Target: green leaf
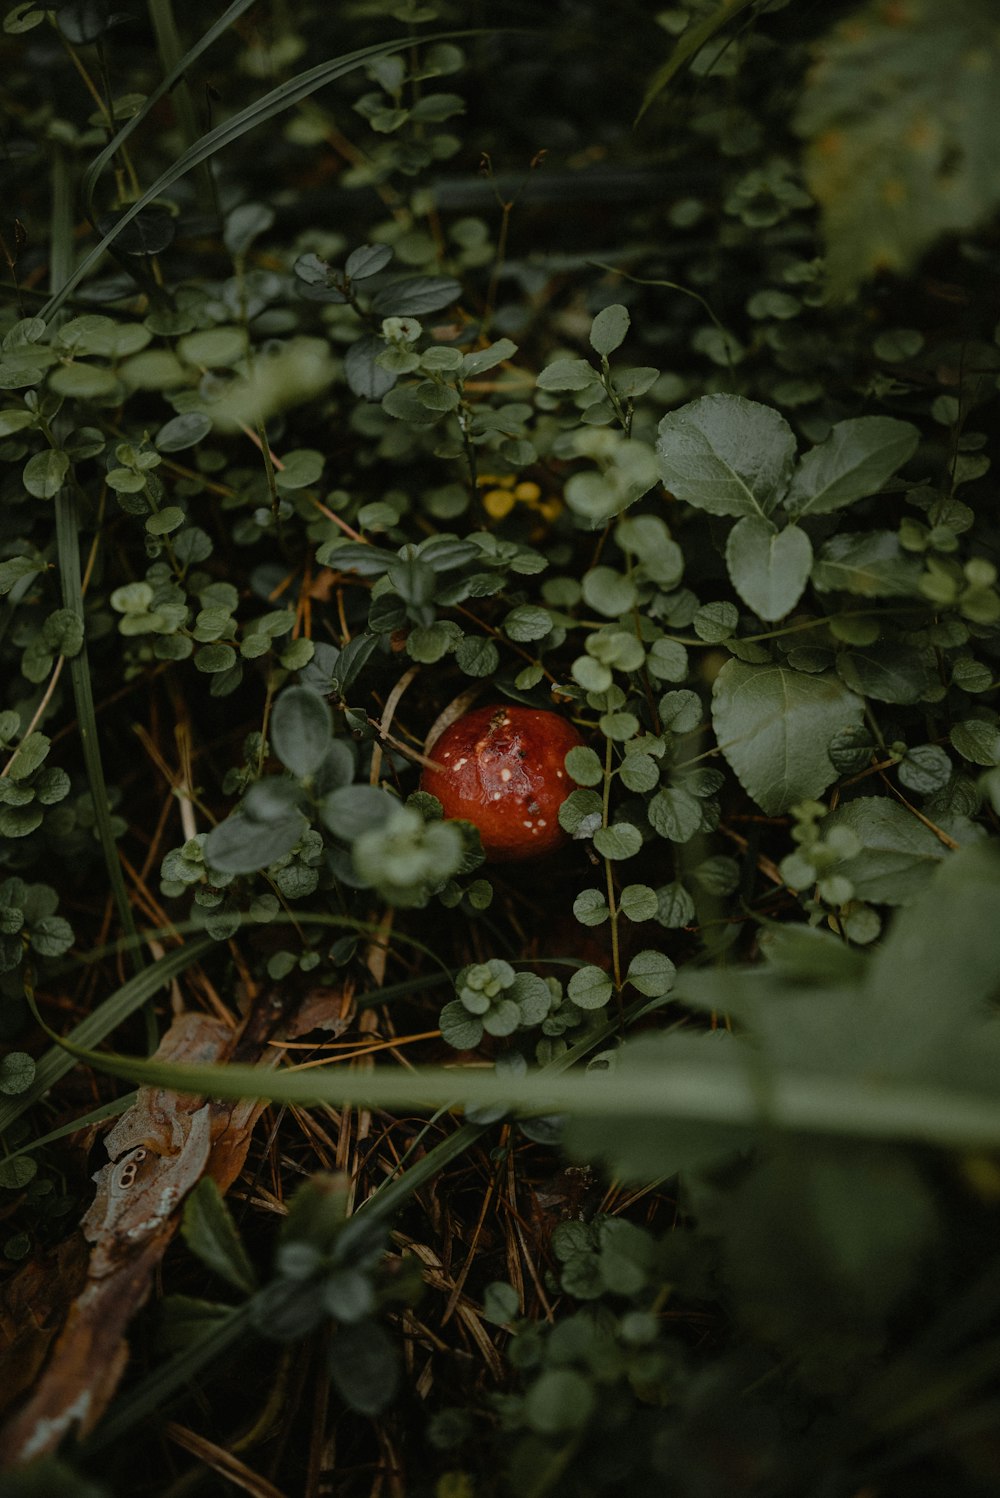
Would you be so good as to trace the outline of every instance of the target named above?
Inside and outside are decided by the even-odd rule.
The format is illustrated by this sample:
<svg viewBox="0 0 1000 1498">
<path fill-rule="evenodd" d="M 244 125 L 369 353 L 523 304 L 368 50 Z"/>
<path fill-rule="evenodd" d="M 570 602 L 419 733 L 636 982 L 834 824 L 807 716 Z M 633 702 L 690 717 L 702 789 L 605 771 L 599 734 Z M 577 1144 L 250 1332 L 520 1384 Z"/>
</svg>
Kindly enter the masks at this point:
<svg viewBox="0 0 1000 1498">
<path fill-rule="evenodd" d="M 602 1008 L 609 1002 L 614 990 L 613 984 L 606 972 L 596 966 L 588 965 L 577 970 L 570 979 L 567 988 L 568 996 L 579 1009 L 594 1010 Z"/>
<path fill-rule="evenodd" d="M 33 497 L 46 499 L 51 498 L 58 492 L 65 480 L 69 467 L 69 456 L 62 450 L 48 449 L 34 455 L 25 465 L 22 476 L 25 487 Z"/>
<path fill-rule="evenodd" d="M 193 662 L 196 669 L 206 674 L 215 674 L 227 671 L 238 661 L 235 649 L 226 643 L 217 642 L 204 645 L 194 653 Z"/>
<path fill-rule="evenodd" d="M 582 359 L 559 359 L 548 365 L 539 372 L 535 383 L 539 389 L 558 391 L 576 391 L 585 389 L 600 382 L 596 369 L 587 361 Z"/>
<path fill-rule="evenodd" d="M 615 619 L 628 612 L 634 605 L 637 597 L 635 584 L 631 578 L 611 567 L 602 565 L 589 569 L 582 577 L 582 589 L 584 601 L 599 613 Z"/>
<path fill-rule="evenodd" d="M 701 606 L 695 611 L 692 622 L 696 634 L 707 643 L 717 643 L 729 638 L 734 634 L 739 622 L 738 611 L 734 605 L 726 601 L 716 601 Z"/>
<path fill-rule="evenodd" d="M 45 570 L 45 563 L 36 562 L 26 556 L 19 555 L 0 562 L 0 597 L 10 593 L 16 584 L 23 579 L 30 578 Z"/>
<path fill-rule="evenodd" d="M 414 276 L 397 279 L 381 289 L 374 298 L 371 305 L 371 311 L 383 318 L 390 316 L 419 316 L 448 307 L 462 295 L 461 284 L 449 276 Z"/>
<path fill-rule="evenodd" d="M 638 923 L 654 919 L 657 915 L 659 904 L 656 892 L 648 886 L 641 884 L 631 884 L 622 889 L 619 899 L 619 911 L 630 921 Z"/>
<path fill-rule="evenodd" d="M 509 1324 L 517 1318 L 520 1312 L 520 1303 L 518 1292 L 508 1282 L 493 1281 L 486 1286 L 484 1293 L 483 1318 L 500 1326 Z"/>
<path fill-rule="evenodd" d="M 918 596 L 922 565 L 918 558 L 903 552 L 896 533 L 887 531 L 856 533 L 838 533 L 823 543 L 812 571 L 812 585 L 822 592 L 843 591 L 867 597 Z"/>
<path fill-rule="evenodd" d="M 569 750 L 564 757 L 565 768 L 572 779 L 580 786 L 593 786 L 601 783 L 604 773 L 603 764 L 595 751 L 587 747 L 578 745 Z"/>
<path fill-rule="evenodd" d="M 29 1156 L 21 1155 L 15 1157 L 0 1159 L 0 1189 L 13 1190 L 20 1190 L 34 1178 L 38 1169 L 37 1162 Z M 37 1498 L 43 1498 L 43 1494 L 39 1493 Z"/>
<path fill-rule="evenodd" d="M 638 828 L 628 822 L 617 822 L 609 826 L 596 829 L 594 836 L 594 848 L 604 857 L 614 860 L 623 860 L 634 856 L 642 848 L 642 834 Z"/>
<path fill-rule="evenodd" d="M 837 672 L 848 687 L 862 696 L 889 703 L 912 704 L 922 700 L 938 685 L 933 664 L 920 649 L 890 641 L 881 641 L 870 647 L 843 651 L 837 655 Z"/>
<path fill-rule="evenodd" d="M 576 896 L 573 906 L 574 917 L 581 924 L 588 927 L 600 925 L 610 917 L 610 911 L 603 893 L 595 889 L 586 889 Z"/>
<path fill-rule="evenodd" d="M 345 274 L 352 281 L 367 279 L 377 274 L 387 266 L 393 257 L 393 250 L 391 246 L 383 244 L 364 244 L 352 251 L 345 263 Z"/>
<path fill-rule="evenodd" d="M 644 995 L 651 997 L 661 997 L 673 988 L 676 977 L 676 969 L 674 963 L 664 954 L 655 950 L 643 950 L 636 954 L 630 962 L 626 977 L 626 981 Z"/>
<path fill-rule="evenodd" d="M 866 1356 L 892 1308 L 916 1286 L 938 1230 L 934 1199 L 917 1163 L 902 1154 L 850 1143 L 817 1141 L 815 1145 L 780 1141 L 730 1191 L 713 1193 L 701 1205 L 700 1219 L 725 1243 L 725 1276 L 737 1319 L 752 1333 L 794 1356 L 812 1378 L 855 1369 Z"/>
<path fill-rule="evenodd" d="M 591 345 L 600 356 L 606 357 L 620 347 L 627 335 L 631 320 L 627 309 L 618 303 L 602 309 L 594 319 L 590 333 Z"/>
<path fill-rule="evenodd" d="M 783 618 L 798 602 L 808 580 L 812 562 L 812 546 L 805 532 L 792 523 L 779 532 L 769 521 L 756 516 L 743 516 L 731 530 L 726 547 L 726 559 L 730 577 L 737 592 L 746 604 L 764 621 L 772 622 Z"/>
<path fill-rule="evenodd" d="M 241 812 L 234 813 L 213 829 L 206 837 L 203 849 L 206 862 L 221 873 L 250 874 L 267 867 L 290 852 L 301 840 L 308 826 L 305 817 L 295 809 L 269 820 L 261 820 Z"/>
<path fill-rule="evenodd" d="M 72 946 L 74 939 L 73 929 L 68 921 L 57 915 L 51 914 L 42 917 L 32 923 L 30 942 L 32 950 L 42 957 L 57 957 L 63 955 Z"/>
<path fill-rule="evenodd" d="M 795 456 L 795 436 L 785 419 L 775 410 L 739 396 L 707 395 L 662 418 L 656 448 L 660 475 L 667 489 L 677 498 L 711 514 L 741 516 L 750 515 L 767 516 L 779 501 L 788 482 Z"/>
<path fill-rule="evenodd" d="M 16 1096 L 26 1092 L 31 1086 L 35 1078 L 36 1066 L 34 1060 L 23 1051 L 10 1051 L 0 1061 L 0 1093 L 9 1096 Z"/>
<path fill-rule="evenodd" d="M 883 269 L 906 273 L 938 235 L 971 228 L 992 213 L 1000 196 L 1000 157 L 996 151 L 995 102 L 1000 92 L 1000 48 L 996 40 L 994 7 L 986 0 L 953 7 L 930 4 L 908 5 L 900 18 L 877 0 L 870 0 L 852 13 L 852 25 L 832 26 L 818 43 L 818 56 L 808 74 L 795 125 L 806 141 L 806 182 L 821 207 L 831 293 L 847 299 L 860 281 Z"/>
<path fill-rule="evenodd" d="M 179 528 L 184 522 L 186 518 L 185 512 L 177 505 L 166 507 L 146 520 L 145 528 L 149 534 L 157 536 L 165 535 Z"/>
<path fill-rule="evenodd" d="M 325 699 L 317 692 L 307 686 L 291 686 L 281 692 L 275 701 L 270 724 L 270 736 L 273 750 L 286 769 L 301 779 L 313 775 L 319 767 L 331 746 L 332 736 L 332 717 Z"/>
<path fill-rule="evenodd" d="M 118 379 L 113 370 L 104 366 L 75 362 L 55 368 L 49 376 L 48 384 L 50 389 L 61 395 L 80 400 L 95 399 L 109 394 L 118 388 Z"/>
<path fill-rule="evenodd" d="M 750 4 L 753 0 L 724 0 L 700 20 L 689 22 L 676 44 L 667 62 L 657 69 L 646 90 L 635 123 L 639 122 L 653 103 L 682 68 L 695 58 L 708 41 L 723 27 Z"/>
<path fill-rule="evenodd" d="M 713 687 L 713 722 L 720 748 L 745 789 L 767 815 L 778 815 L 799 801 L 818 797 L 837 776 L 826 748 L 836 733 L 861 726 L 864 704 L 831 673 L 806 675 L 780 665 L 749 665 L 734 659 L 724 664 Z"/>
<path fill-rule="evenodd" d="M 958 1064 L 972 1088 L 975 1062 L 982 1056 L 982 1084 L 992 1092 L 995 1079 L 995 1055 L 984 1044 L 988 1037 L 983 1027 L 996 994 L 996 975 L 1000 968 L 1000 923 L 995 919 L 1000 900 L 1000 857 L 994 840 L 973 843 L 943 858 L 918 899 L 897 915 L 866 971 L 865 1016 L 870 1066 L 888 1075 L 948 1077 Z"/>
<path fill-rule="evenodd" d="M 381 1325 L 372 1319 L 338 1327 L 330 1347 L 329 1360 L 331 1376 L 335 1387 L 348 1408 L 367 1416 L 377 1415 L 390 1404 L 395 1394 L 401 1371 L 401 1359 L 395 1344 Z"/>
<path fill-rule="evenodd" d="M 462 380 L 473 379 L 511 358 L 517 351 L 517 346 L 511 339 L 503 338 L 483 349 L 465 355 L 461 362 Z"/>
<path fill-rule="evenodd" d="M 481 636 L 465 636 L 458 643 L 455 650 L 456 662 L 465 674 L 476 678 L 494 675 L 498 669 L 500 661 L 499 650 L 493 641 Z"/>
<path fill-rule="evenodd" d="M 981 766 L 990 767 L 1000 764 L 1000 727 L 996 722 L 977 718 L 970 718 L 953 725 L 949 734 L 950 743 L 964 759 Z"/>
<path fill-rule="evenodd" d="M 619 773 L 622 783 L 630 790 L 643 793 L 653 790 L 659 784 L 660 770 L 658 765 L 651 755 L 641 754 L 630 754 L 621 765 Z"/>
<path fill-rule="evenodd" d="M 700 828 L 702 823 L 702 808 L 699 799 L 681 786 L 662 788 L 648 803 L 647 814 L 651 826 L 663 837 L 675 843 L 682 844 L 690 840 Z"/>
<path fill-rule="evenodd" d="M 789 513 L 795 516 L 826 513 L 876 493 L 885 483 L 915 452 L 920 433 L 913 424 L 887 417 L 870 416 L 843 421 L 834 426 L 825 441 L 802 457 L 794 474 L 785 503 Z"/>
<path fill-rule="evenodd" d="M 335 1271 L 323 1282 L 322 1295 L 324 1308 L 337 1322 L 350 1324 L 364 1320 L 375 1309 L 375 1289 L 371 1277 L 360 1269 L 349 1267 Z"/>
<path fill-rule="evenodd" d="M 946 857 L 947 849 L 940 839 L 914 815 L 896 802 L 885 796 L 859 798 L 845 803 L 823 820 L 822 827 L 825 840 L 834 829 L 847 829 L 859 839 L 863 850 L 855 856 L 837 863 L 833 872 L 850 880 L 856 898 L 892 905 L 910 905 L 921 892 L 940 861 Z"/>
<path fill-rule="evenodd" d="M 582 1429 L 590 1420 L 596 1407 L 597 1395 L 592 1384 L 582 1373 L 567 1369 L 546 1369 L 530 1386 L 524 1398 L 524 1417 L 530 1429 L 542 1436 L 563 1436 Z"/>
<path fill-rule="evenodd" d="M 291 492 L 314 485 L 320 477 L 326 460 L 324 454 L 312 449 L 297 449 L 284 455 L 282 468 L 275 473 L 275 484 L 280 493 Z"/>
<path fill-rule="evenodd" d="M 400 805 L 399 801 L 381 788 L 368 785 L 352 785 L 336 789 L 324 799 L 321 808 L 322 819 L 333 834 L 346 842 L 351 842 L 364 832 L 381 827 Z"/>
<path fill-rule="evenodd" d="M 900 782 L 908 789 L 924 795 L 930 794 L 945 787 L 951 779 L 953 768 L 951 760 L 947 753 L 941 746 L 933 744 L 922 744 L 909 748 L 897 771 Z"/>
<path fill-rule="evenodd" d="M 188 1195 L 184 1207 L 181 1231 L 188 1246 L 199 1259 L 229 1284 L 249 1295 L 256 1288 L 257 1280 L 236 1226 L 215 1180 L 205 1175 Z"/>
<path fill-rule="evenodd" d="M 689 672 L 687 649 L 679 642 L 667 639 L 659 639 L 652 642 L 647 655 L 647 666 L 650 674 L 657 680 L 676 682 L 685 680 Z"/>
<path fill-rule="evenodd" d="M 268 205 L 257 202 L 239 204 L 226 217 L 223 239 L 226 248 L 233 257 L 242 257 L 248 251 L 254 240 L 271 228 L 275 220 L 274 210 Z"/>
<path fill-rule="evenodd" d="M 542 639 L 551 632 L 553 621 L 551 614 L 544 608 L 534 605 L 522 604 L 511 610 L 503 619 L 503 628 L 509 638 L 520 643 L 528 643 Z"/>
<path fill-rule="evenodd" d="M 483 1024 L 477 1016 L 471 1014 L 457 998 L 445 1005 L 439 1016 L 439 1024 L 444 1041 L 457 1050 L 472 1050 L 479 1044 L 483 1035 Z"/>
<path fill-rule="evenodd" d="M 365 400 L 373 402 L 379 401 L 395 386 L 397 375 L 381 367 L 376 361 L 386 348 L 384 341 L 375 335 L 365 335 L 355 341 L 348 349 L 344 357 L 344 373 L 352 393 Z"/>
<path fill-rule="evenodd" d="M 15 784 L 30 777 L 46 760 L 52 741 L 44 734 L 35 729 L 19 742 L 17 755 L 9 770 L 9 778 Z"/>
</svg>

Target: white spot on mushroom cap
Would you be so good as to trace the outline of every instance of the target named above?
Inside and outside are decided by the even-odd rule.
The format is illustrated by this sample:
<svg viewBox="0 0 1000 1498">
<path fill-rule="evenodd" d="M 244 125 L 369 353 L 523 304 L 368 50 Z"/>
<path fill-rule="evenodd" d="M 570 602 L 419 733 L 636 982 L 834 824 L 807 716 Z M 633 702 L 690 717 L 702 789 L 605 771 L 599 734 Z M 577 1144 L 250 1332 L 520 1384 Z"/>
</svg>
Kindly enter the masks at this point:
<svg viewBox="0 0 1000 1498">
<path fill-rule="evenodd" d="M 511 769 L 504 768 L 500 773 L 501 780 L 505 783 L 510 781 L 512 774 Z"/>
</svg>

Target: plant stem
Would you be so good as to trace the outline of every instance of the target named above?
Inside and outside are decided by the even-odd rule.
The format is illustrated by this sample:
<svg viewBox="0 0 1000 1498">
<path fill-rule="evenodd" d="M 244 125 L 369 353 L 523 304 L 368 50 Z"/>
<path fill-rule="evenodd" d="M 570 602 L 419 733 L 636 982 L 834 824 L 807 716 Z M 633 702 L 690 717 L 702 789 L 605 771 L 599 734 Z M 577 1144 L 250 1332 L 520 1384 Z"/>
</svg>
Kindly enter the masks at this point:
<svg viewBox="0 0 1000 1498">
<path fill-rule="evenodd" d="M 165 77 L 174 71 L 184 56 L 171 0 L 149 0 L 149 12 Z M 186 78 L 181 77 L 171 94 L 184 144 L 189 149 L 197 143 L 202 133 L 198 125 L 191 88 Z M 201 161 L 194 172 L 201 211 L 217 223 L 221 216 L 215 181 L 207 161 Z"/>
</svg>

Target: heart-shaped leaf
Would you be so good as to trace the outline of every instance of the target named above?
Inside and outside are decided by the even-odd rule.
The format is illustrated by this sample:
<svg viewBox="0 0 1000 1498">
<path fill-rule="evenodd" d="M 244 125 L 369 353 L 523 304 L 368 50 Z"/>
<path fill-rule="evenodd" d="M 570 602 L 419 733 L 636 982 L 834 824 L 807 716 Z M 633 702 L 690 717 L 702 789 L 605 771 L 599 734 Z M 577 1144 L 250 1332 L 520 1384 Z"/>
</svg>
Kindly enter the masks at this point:
<svg viewBox="0 0 1000 1498">
<path fill-rule="evenodd" d="M 811 543 L 805 532 L 793 523 L 779 531 L 768 521 L 755 516 L 744 516 L 733 528 L 727 541 L 726 558 L 730 577 L 740 597 L 764 621 L 771 622 L 783 618 L 800 599 L 809 576 L 813 558 Z"/>
</svg>

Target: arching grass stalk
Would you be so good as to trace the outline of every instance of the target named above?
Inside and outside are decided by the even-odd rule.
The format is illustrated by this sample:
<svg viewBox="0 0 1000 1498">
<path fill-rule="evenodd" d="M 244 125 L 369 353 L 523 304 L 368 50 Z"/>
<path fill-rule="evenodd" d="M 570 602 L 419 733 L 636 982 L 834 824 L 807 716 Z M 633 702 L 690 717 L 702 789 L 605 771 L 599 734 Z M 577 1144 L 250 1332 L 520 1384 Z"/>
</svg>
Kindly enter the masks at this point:
<svg viewBox="0 0 1000 1498">
<path fill-rule="evenodd" d="M 115 843 L 109 798 L 101 758 L 85 636 L 80 649 L 70 660 L 70 672 L 83 757 L 95 814 L 95 823 L 119 920 L 130 941 L 130 959 L 138 972 L 145 964 Z M 77 497 L 72 482 L 61 487 L 54 499 L 57 552 L 63 607 L 78 618 L 82 634 L 85 627 L 79 533 L 80 521 Z M 52 189 L 50 285 L 55 297 L 72 278 L 72 194 L 67 158 L 60 145 L 54 147 Z M 156 1040 L 155 1024 L 150 1023 L 149 1038 L 153 1046 Z"/>
</svg>

